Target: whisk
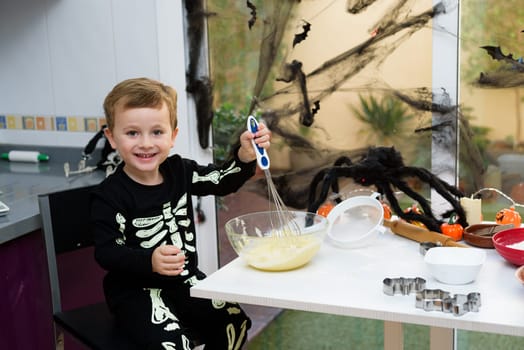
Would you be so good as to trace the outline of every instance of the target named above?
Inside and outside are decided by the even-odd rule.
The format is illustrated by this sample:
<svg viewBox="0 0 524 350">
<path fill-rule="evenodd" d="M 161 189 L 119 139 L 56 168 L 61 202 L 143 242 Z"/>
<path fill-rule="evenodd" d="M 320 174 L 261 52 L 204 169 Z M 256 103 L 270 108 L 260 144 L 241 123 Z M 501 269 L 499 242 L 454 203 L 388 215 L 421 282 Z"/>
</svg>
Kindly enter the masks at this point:
<svg viewBox="0 0 524 350">
<path fill-rule="evenodd" d="M 265 149 L 257 145 L 253 139 L 252 144 L 255 150 L 258 165 L 264 172 L 266 179 L 268 190 L 268 196 L 270 204 L 273 204 L 275 209 L 274 211 L 275 215 L 271 215 L 270 218 L 272 229 L 272 235 L 277 237 L 296 236 L 300 235 L 301 231 L 299 226 L 295 219 L 294 215 L 287 208 L 280 196 L 275 186 L 269 169 L 270 165 L 270 161 Z M 247 128 L 250 132 L 255 133 L 257 132 L 259 125 L 255 117 L 249 116 L 247 120 Z"/>
</svg>

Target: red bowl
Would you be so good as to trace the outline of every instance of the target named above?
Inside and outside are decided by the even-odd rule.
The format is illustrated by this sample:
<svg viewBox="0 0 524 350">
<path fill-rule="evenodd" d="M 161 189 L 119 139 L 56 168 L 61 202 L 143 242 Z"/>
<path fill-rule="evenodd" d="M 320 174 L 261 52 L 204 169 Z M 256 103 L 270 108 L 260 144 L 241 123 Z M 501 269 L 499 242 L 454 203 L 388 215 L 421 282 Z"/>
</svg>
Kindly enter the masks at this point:
<svg viewBox="0 0 524 350">
<path fill-rule="evenodd" d="M 518 228 L 514 228 L 501 231 L 495 234 L 492 238 L 493 244 L 498 253 L 508 261 L 513 264 L 519 266 L 524 265 L 524 250 L 509 247 L 507 246 L 524 241 L 524 230 L 523 226 Z"/>
</svg>

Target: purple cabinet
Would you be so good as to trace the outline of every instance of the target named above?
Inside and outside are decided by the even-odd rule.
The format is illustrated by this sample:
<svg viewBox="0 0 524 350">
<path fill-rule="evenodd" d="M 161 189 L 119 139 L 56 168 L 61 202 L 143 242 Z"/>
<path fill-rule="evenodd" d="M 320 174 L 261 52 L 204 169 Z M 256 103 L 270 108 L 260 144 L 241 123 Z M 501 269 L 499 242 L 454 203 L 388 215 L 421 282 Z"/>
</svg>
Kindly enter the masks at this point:
<svg viewBox="0 0 524 350">
<path fill-rule="evenodd" d="M 0 251 L 0 349 L 19 350 L 54 350 L 54 338 L 50 290 L 44 241 L 42 233 L 38 230 L 1 244 Z M 102 280 L 104 272 L 94 261 L 92 247 L 70 253 L 66 253 L 59 256 L 57 261 L 62 292 L 62 306 L 64 310 L 75 307 L 104 300 L 102 286 Z M 84 349 L 72 339 L 65 336 L 65 350 Z"/>
<path fill-rule="evenodd" d="M 36 231 L 0 245 L 0 349 L 27 350 L 31 349 L 50 350 L 54 349 L 53 338 L 53 326 L 51 312 L 50 293 L 44 243 L 40 231 Z"/>
</svg>

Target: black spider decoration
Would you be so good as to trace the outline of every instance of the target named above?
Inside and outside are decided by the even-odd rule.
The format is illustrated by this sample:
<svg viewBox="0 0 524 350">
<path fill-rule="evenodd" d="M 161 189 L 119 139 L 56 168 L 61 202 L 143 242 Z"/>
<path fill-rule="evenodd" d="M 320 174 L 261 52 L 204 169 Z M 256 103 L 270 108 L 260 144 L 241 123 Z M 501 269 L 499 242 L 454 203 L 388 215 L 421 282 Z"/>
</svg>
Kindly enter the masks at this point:
<svg viewBox="0 0 524 350">
<path fill-rule="evenodd" d="M 440 226 L 443 222 L 435 217 L 427 200 L 411 188 L 404 179 L 408 177 L 416 177 L 434 189 L 447 201 L 452 205 L 453 209 L 442 215 L 448 218 L 453 211 L 458 215 L 460 224 L 464 227 L 468 226 L 465 212 L 458 199 L 465 196 L 460 190 L 437 177 L 425 168 L 405 166 L 401 154 L 393 147 L 371 147 L 359 162 L 353 163 L 349 157 L 341 157 L 335 162 L 334 166 L 323 169 L 315 175 L 311 183 L 308 201 L 308 211 L 314 213 L 327 198 L 330 188 L 337 194 L 339 190 L 338 179 L 344 177 L 351 178 L 357 183 L 364 186 L 375 186 L 377 191 L 386 197 L 393 211 L 401 218 L 407 221 L 417 221 L 422 223 L 431 231 L 441 232 Z M 414 211 L 404 212 L 400 206 L 394 194 L 396 188 L 420 204 L 423 214 L 419 214 Z M 318 186 L 321 181 L 322 185 L 317 199 Z"/>
</svg>

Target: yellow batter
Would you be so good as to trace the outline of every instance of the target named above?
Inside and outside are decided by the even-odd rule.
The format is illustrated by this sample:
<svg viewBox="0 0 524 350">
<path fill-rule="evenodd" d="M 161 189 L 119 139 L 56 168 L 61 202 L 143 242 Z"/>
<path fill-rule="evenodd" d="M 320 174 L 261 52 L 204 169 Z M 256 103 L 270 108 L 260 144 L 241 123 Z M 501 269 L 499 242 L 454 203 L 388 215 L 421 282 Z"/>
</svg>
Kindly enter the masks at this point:
<svg viewBox="0 0 524 350">
<path fill-rule="evenodd" d="M 294 269 L 304 265 L 311 260 L 313 256 L 317 253 L 321 245 L 321 241 L 318 237 L 312 236 L 286 236 L 282 237 L 267 237 L 262 240 L 256 240 L 252 247 L 245 247 L 242 253 L 243 257 L 247 262 L 251 266 L 261 270 L 272 271 L 281 271 Z"/>
</svg>

